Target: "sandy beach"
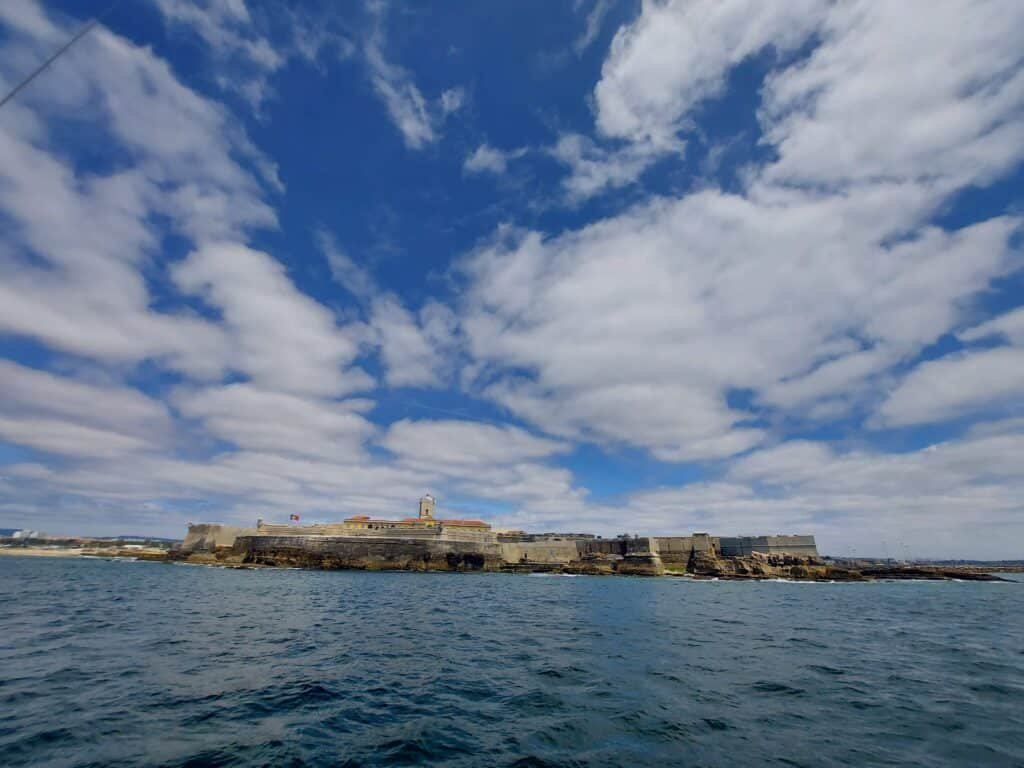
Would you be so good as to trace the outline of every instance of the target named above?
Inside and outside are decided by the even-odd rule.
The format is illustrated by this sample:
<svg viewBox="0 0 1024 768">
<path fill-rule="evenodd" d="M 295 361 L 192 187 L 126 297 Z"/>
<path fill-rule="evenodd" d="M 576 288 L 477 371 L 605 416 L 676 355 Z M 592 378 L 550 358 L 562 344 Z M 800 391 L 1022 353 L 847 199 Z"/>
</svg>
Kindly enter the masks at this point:
<svg viewBox="0 0 1024 768">
<path fill-rule="evenodd" d="M 38 547 L 0 547 L 0 555 L 23 556 L 67 557 L 81 556 L 84 550 L 81 548 L 60 548 Z"/>
</svg>

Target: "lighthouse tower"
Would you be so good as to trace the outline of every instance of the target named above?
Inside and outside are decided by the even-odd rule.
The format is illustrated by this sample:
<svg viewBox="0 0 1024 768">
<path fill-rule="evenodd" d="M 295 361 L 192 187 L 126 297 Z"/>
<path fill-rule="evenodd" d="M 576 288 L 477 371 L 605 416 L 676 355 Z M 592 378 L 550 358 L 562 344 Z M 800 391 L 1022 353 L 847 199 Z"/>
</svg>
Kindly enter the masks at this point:
<svg viewBox="0 0 1024 768">
<path fill-rule="evenodd" d="M 430 494 L 426 494 L 419 501 L 419 520 L 429 521 L 434 519 L 434 513 L 436 504 L 435 500 Z"/>
</svg>

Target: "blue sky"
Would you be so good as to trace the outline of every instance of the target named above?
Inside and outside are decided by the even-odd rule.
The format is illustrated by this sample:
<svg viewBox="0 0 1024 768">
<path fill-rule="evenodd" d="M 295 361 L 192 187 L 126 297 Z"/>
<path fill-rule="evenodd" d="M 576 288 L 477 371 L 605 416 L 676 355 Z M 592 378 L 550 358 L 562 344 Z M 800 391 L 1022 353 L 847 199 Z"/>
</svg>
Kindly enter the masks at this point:
<svg viewBox="0 0 1024 768">
<path fill-rule="evenodd" d="M 154 0 L 119 4 L 93 31 L 0 111 L 0 524 L 59 532 L 180 534 L 187 520 L 336 519 L 350 514 L 405 515 L 428 489 L 453 516 L 480 515 L 503 527 L 619 533 L 814 533 L 825 552 L 924 556 L 1019 557 L 1024 551 L 1024 281 L 1021 216 L 1024 146 L 1024 9 L 1018 2 L 609 2 L 423 5 Z M 6 92 L 107 4 L 10 0 L 0 7 L 0 84 Z"/>
</svg>

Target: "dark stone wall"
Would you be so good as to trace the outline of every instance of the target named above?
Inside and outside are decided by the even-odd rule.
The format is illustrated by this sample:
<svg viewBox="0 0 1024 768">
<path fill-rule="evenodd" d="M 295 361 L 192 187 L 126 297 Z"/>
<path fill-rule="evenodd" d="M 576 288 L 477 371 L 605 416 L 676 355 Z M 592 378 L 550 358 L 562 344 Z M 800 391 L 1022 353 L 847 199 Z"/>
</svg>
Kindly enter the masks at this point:
<svg viewBox="0 0 1024 768">
<path fill-rule="evenodd" d="M 779 535 L 777 536 L 756 536 L 720 537 L 720 550 L 722 555 L 728 557 L 742 557 L 749 556 L 754 553 L 771 554 L 786 554 L 805 557 L 819 557 L 814 537 L 809 535 Z"/>
<path fill-rule="evenodd" d="M 593 554 L 626 556 L 630 554 L 649 553 L 651 549 L 651 540 L 645 536 L 640 538 L 576 540 L 576 544 L 581 556 Z"/>
<path fill-rule="evenodd" d="M 501 561 L 497 546 L 474 542 L 318 536 L 243 536 L 236 540 L 235 548 L 246 563 L 266 565 L 331 569 L 464 571 L 500 569 Z"/>
</svg>

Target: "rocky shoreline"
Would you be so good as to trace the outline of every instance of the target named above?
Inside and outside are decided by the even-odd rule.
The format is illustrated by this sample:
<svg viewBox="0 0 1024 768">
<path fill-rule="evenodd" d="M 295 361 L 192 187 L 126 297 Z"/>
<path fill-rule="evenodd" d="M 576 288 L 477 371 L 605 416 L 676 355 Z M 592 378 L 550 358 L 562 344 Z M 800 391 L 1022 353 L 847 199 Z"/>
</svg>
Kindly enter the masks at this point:
<svg viewBox="0 0 1024 768">
<path fill-rule="evenodd" d="M 776 580 L 821 582 L 853 582 L 911 580 L 944 581 L 1007 581 L 992 571 L 1020 572 L 1018 567 L 937 564 L 933 565 L 879 564 L 870 562 L 837 564 L 825 558 L 755 553 L 745 556 L 727 557 L 708 552 L 694 552 L 686 562 L 663 563 L 659 557 L 643 553 L 614 556 L 591 554 L 569 563 L 510 562 L 467 546 L 464 551 L 453 551 L 450 546 L 436 552 L 427 550 L 404 554 L 400 557 L 386 557 L 369 545 L 361 549 L 334 551 L 279 544 L 255 547 L 244 543 L 203 549 L 118 547 L 91 548 L 50 546 L 44 547 L 0 546 L 0 555 L 59 557 L 126 558 L 156 562 L 182 563 L 244 569 L 293 568 L 320 570 L 409 571 L 534 573 L 613 576 L 662 576 L 741 581 Z"/>
<path fill-rule="evenodd" d="M 297 568 L 325 570 L 488 572 L 617 576 L 667 576 L 740 581 L 778 580 L 821 582 L 859 582 L 893 580 L 963 581 L 1006 581 L 998 576 L 973 567 L 957 566 L 902 566 L 853 568 L 832 564 L 824 559 L 754 553 L 744 557 L 695 556 L 684 566 L 665 567 L 642 555 L 617 559 L 592 556 L 569 564 L 513 563 L 496 562 L 483 556 L 451 555 L 427 560 L 419 559 L 384 563 L 372 558 L 339 558 L 298 551 L 240 552 L 232 547 L 209 552 L 169 552 L 165 560 L 236 568 Z"/>
</svg>

